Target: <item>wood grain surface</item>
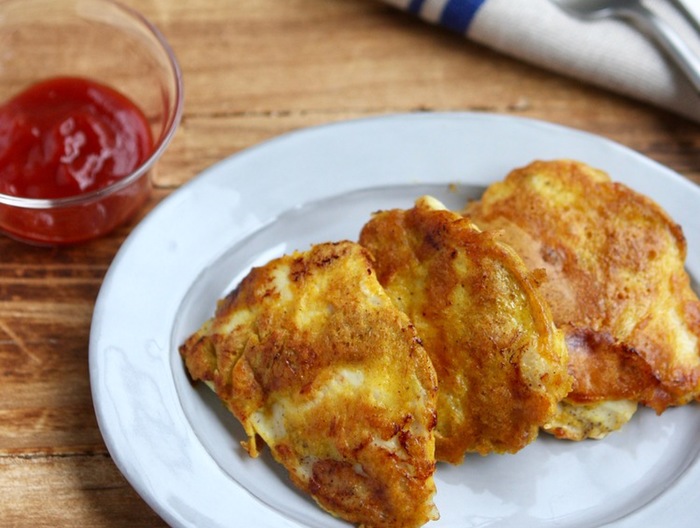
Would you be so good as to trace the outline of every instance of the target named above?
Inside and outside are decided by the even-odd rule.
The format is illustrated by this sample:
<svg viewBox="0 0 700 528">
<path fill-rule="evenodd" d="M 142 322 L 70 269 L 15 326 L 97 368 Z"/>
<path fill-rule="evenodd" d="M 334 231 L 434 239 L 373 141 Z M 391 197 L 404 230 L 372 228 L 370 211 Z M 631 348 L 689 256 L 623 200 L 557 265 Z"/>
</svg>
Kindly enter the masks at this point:
<svg viewBox="0 0 700 528">
<path fill-rule="evenodd" d="M 122 0 L 148 17 L 168 37 L 182 66 L 185 84 L 185 109 L 181 126 L 154 174 L 154 195 L 138 217 L 104 238 L 74 247 L 38 249 L 0 236 L 0 526 L 55 527 L 155 527 L 165 525 L 121 475 L 105 447 L 94 414 L 88 374 L 88 342 L 93 306 L 104 276 L 118 248 L 139 220 L 159 201 L 213 163 L 263 141 L 299 128 L 353 118 L 417 111 L 475 111 L 536 118 L 602 135 L 647 155 L 700 184 L 700 126 L 682 118 L 505 57 L 448 32 L 426 24 L 373 0 L 187 0 Z"/>
</svg>

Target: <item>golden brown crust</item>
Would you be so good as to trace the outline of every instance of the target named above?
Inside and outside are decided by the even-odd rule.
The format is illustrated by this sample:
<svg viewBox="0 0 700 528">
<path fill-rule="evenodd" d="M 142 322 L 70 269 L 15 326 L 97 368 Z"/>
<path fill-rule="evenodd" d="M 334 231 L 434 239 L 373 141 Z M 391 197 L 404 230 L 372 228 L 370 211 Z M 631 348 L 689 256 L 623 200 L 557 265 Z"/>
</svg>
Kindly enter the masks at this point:
<svg viewBox="0 0 700 528">
<path fill-rule="evenodd" d="M 458 464 L 466 452 L 515 452 L 534 439 L 539 428 L 551 414 L 557 401 L 566 395 L 570 387 L 570 379 L 566 372 L 566 351 L 562 336 L 554 327 L 547 307 L 538 295 L 529 273 L 515 253 L 493 239 L 491 234 L 481 232 L 455 212 L 437 209 L 442 205 L 424 197 L 410 211 L 394 210 L 377 213 L 361 232 L 360 243 L 374 255 L 378 278 L 396 304 L 414 322 L 435 367 L 439 379 L 436 454 L 438 459 Z"/>
<path fill-rule="evenodd" d="M 606 369 L 606 373 L 596 373 L 608 384 L 607 394 L 602 383 L 578 383 L 575 397 L 580 400 L 613 399 L 623 393 L 661 412 L 668 406 L 683 404 L 697 397 L 700 390 L 700 303 L 691 288 L 684 266 L 686 243 L 681 229 L 656 203 L 621 184 L 612 182 L 607 174 L 576 161 L 556 160 L 551 162 L 539 161 L 511 172 L 505 180 L 489 187 L 480 201 L 470 204 L 465 213 L 481 228 L 500 232 L 502 240 L 514 247 L 531 269 L 544 268 L 548 279 L 542 286 L 542 292 L 550 305 L 556 324 L 568 331 L 570 344 L 576 342 L 575 336 L 586 335 L 587 361 L 572 365 L 576 376 L 582 379 L 588 369 Z M 572 358 L 581 360 L 581 354 L 572 353 Z M 616 379 L 622 380 L 621 385 L 611 382 Z"/>
<path fill-rule="evenodd" d="M 620 342 L 614 340 L 610 335 L 585 329 L 568 329 L 566 333 L 566 341 L 569 354 L 569 371 L 573 377 L 573 387 L 566 399 L 578 403 L 590 403 L 608 400 L 657 401 L 665 402 L 669 397 L 663 390 L 661 383 L 655 376 L 647 362 L 633 349 Z"/>
<path fill-rule="evenodd" d="M 326 510 L 350 522 L 367 527 L 415 527 L 437 517 L 432 500 L 434 493 L 434 435 L 437 389 L 435 372 L 410 320 L 393 305 L 377 281 L 366 251 L 354 242 L 316 245 L 307 252 L 286 256 L 255 269 L 218 306 L 215 316 L 184 343 L 180 350 L 192 377 L 214 382 L 217 393 L 243 425 L 249 439 L 245 446 L 253 457 L 258 454 L 257 436 L 269 446 L 274 457 L 286 467 L 294 484 L 311 495 Z"/>
</svg>

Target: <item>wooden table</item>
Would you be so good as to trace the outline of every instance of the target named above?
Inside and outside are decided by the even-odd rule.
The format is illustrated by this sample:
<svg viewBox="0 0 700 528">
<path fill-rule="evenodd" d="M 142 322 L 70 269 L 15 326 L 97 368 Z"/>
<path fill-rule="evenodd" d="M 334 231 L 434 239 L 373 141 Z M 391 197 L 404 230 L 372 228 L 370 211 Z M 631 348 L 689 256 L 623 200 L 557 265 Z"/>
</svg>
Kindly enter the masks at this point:
<svg viewBox="0 0 700 528">
<path fill-rule="evenodd" d="M 504 57 L 450 33 L 430 26 L 372 0 L 186 0 L 124 0 L 150 18 L 169 38 L 184 71 L 186 103 L 181 127 L 155 174 L 155 193 L 140 217 L 103 239 L 73 247 L 48 249 L 27 246 L 0 236 L 0 522 L 1 526 L 152 527 L 164 524 L 140 498 L 116 468 L 102 440 L 93 411 L 88 373 L 88 340 L 94 302 L 110 262 L 132 228 L 158 202 L 212 163 L 274 136 L 303 127 L 347 119 L 400 112 L 469 110 L 543 119 L 605 136 L 639 151 L 700 184 L 700 126 L 676 116 L 567 79 Z"/>
</svg>

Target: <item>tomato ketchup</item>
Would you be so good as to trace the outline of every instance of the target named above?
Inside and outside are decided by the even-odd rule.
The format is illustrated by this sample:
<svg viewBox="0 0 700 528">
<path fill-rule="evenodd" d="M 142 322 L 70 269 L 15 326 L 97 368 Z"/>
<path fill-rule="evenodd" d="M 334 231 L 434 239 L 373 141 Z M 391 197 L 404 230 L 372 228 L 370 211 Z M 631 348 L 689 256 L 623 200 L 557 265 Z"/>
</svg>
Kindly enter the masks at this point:
<svg viewBox="0 0 700 528">
<path fill-rule="evenodd" d="M 0 106 L 0 193 L 27 198 L 62 198 L 92 191 L 107 186 L 134 171 L 152 152 L 153 140 L 147 119 L 138 107 L 122 94 L 104 85 L 83 78 L 61 77 L 46 80 L 35 84 Z"/>
<path fill-rule="evenodd" d="M 107 86 L 86 78 L 58 77 L 45 80 L 31 86 L 0 106 L 0 195 L 0 227 L 0 231 L 24 241 L 50 245 L 79 242 L 106 233 L 133 215 L 151 193 L 148 176 L 141 176 L 108 193 L 96 192 L 130 175 L 150 157 L 155 147 L 149 123 L 143 112 L 127 97 Z"/>
</svg>

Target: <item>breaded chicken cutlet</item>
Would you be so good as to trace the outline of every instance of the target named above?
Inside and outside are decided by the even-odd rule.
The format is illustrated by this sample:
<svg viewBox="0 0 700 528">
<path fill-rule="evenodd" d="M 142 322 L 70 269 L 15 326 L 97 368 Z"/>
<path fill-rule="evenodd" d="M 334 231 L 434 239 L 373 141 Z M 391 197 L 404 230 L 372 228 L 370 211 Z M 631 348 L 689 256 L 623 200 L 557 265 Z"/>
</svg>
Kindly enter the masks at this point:
<svg viewBox="0 0 700 528">
<path fill-rule="evenodd" d="M 555 322 L 566 334 L 574 385 L 548 430 L 557 436 L 577 440 L 587 437 L 599 438 L 620 427 L 631 418 L 639 402 L 661 412 L 669 406 L 687 404 L 700 394 L 700 304 L 684 268 L 686 244 L 681 228 L 652 200 L 619 183 L 614 183 L 606 173 L 574 160 L 536 161 L 509 174 L 504 181 L 491 185 L 479 201 L 467 205 L 465 214 L 482 229 L 499 232 L 501 240 L 513 247 L 531 269 L 545 269 L 547 277 L 540 289 L 552 310 Z"/>
<path fill-rule="evenodd" d="M 360 242 L 373 255 L 379 281 L 395 303 L 413 321 L 436 370 L 438 378 L 438 423 L 436 433 L 436 456 L 438 460 L 459 463 L 467 452 L 516 452 L 536 438 L 540 427 L 551 417 L 558 401 L 570 391 L 571 383 L 567 370 L 567 354 L 562 334 L 554 326 L 549 309 L 537 292 L 535 281 L 518 256 L 489 233 L 482 232 L 459 214 L 449 211 L 435 198 L 422 197 L 411 210 L 390 210 L 376 213 L 361 231 Z"/>
<path fill-rule="evenodd" d="M 258 437 L 263 440 L 276 460 L 285 466 L 293 483 L 312 496 L 326 511 L 362 527 L 414 528 L 438 517 L 434 503 L 434 435 L 437 389 L 435 372 L 410 320 L 395 307 L 379 284 L 366 250 L 351 242 L 317 244 L 308 251 L 285 256 L 253 269 L 236 289 L 219 302 L 215 314 L 179 348 L 192 378 L 212 384 L 219 396 L 244 427 L 248 440 L 244 445 L 252 457 L 258 454 Z"/>
</svg>

